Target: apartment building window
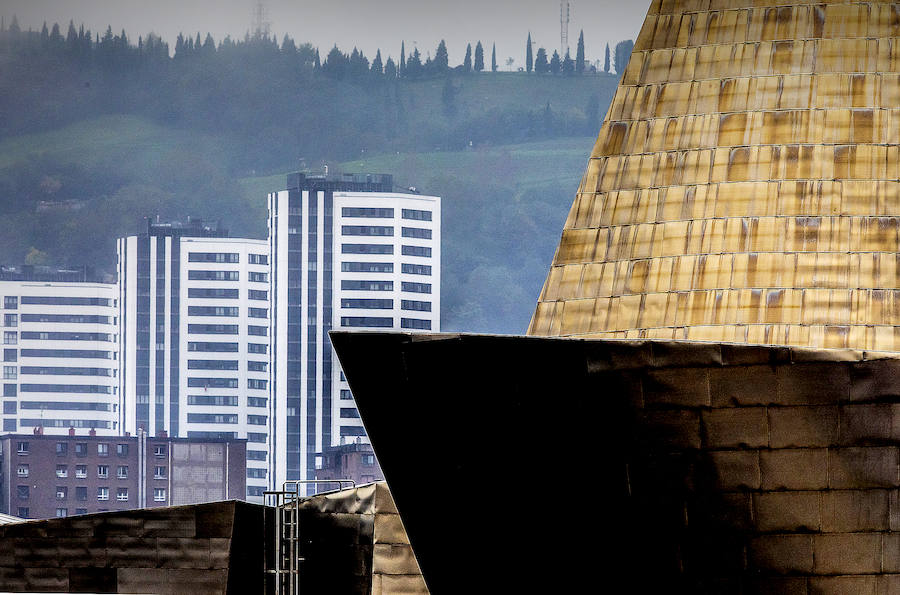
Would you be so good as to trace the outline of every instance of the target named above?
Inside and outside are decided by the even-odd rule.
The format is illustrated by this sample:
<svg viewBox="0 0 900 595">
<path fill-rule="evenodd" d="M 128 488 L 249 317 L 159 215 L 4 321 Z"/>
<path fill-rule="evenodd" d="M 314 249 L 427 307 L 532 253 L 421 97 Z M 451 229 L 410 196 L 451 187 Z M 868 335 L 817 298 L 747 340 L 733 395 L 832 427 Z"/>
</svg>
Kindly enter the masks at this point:
<svg viewBox="0 0 900 595">
<path fill-rule="evenodd" d="M 75 513 L 76 515 L 80 515 L 87 514 L 87 509 L 85 508 L 76 508 Z"/>
<path fill-rule="evenodd" d="M 17 349 L 3 349 L 3 360 L 6 362 L 17 362 Z"/>
<path fill-rule="evenodd" d="M 253 264 L 268 265 L 268 255 L 260 254 L 249 254 L 249 263 Z"/>
<path fill-rule="evenodd" d="M 200 253 L 190 252 L 188 259 L 189 262 L 202 262 L 225 263 L 239 263 L 239 253 Z"/>
<path fill-rule="evenodd" d="M 247 478 L 256 479 L 264 479 L 266 476 L 266 469 L 254 468 L 248 468 L 246 474 Z"/>
<path fill-rule="evenodd" d="M 346 236 L 378 236 L 385 237 L 394 235 L 394 230 L 393 226 L 365 226 L 343 225 L 342 228 L 342 234 Z"/>
<path fill-rule="evenodd" d="M 6 414 L 15 415 L 17 412 L 17 401 L 3 401 L 3 413 Z"/>
<path fill-rule="evenodd" d="M 65 486 L 56 486 L 56 500 L 63 500 L 67 499 L 68 492 L 68 488 Z"/>
<path fill-rule="evenodd" d="M 353 419 L 360 418 L 360 416 L 357 409 L 353 408 L 340 408 L 340 418 L 351 418 Z"/>
<path fill-rule="evenodd" d="M 64 456 L 68 454 L 68 444 L 64 442 L 57 442 L 55 446 L 55 451 L 58 456 Z"/>
<path fill-rule="evenodd" d="M 18 326 L 18 314 L 4 314 L 4 326 L 12 328 Z"/>
<path fill-rule="evenodd" d="M 420 293 L 431 294 L 432 288 L 431 284 L 427 283 L 401 282 L 401 290 L 404 292 Z"/>
<path fill-rule="evenodd" d="M 29 452 L 29 442 L 25 441 L 17 442 L 17 453 L 20 455 L 27 455 Z"/>
<path fill-rule="evenodd" d="M 268 317 L 268 310 L 265 308 L 260 308 L 250 307 L 248 310 L 248 316 L 252 318 L 256 318 L 267 319 Z"/>
<path fill-rule="evenodd" d="M 117 469 L 117 478 L 120 479 L 127 479 L 128 475 L 128 466 L 118 466 Z"/>
<path fill-rule="evenodd" d="M 342 272 L 381 273 L 393 273 L 394 270 L 393 263 L 371 262 L 341 262 L 341 268 Z"/>
<path fill-rule="evenodd" d="M 267 387 L 267 380 L 255 379 L 248 379 L 247 384 L 248 389 L 254 389 L 265 390 Z"/>
<path fill-rule="evenodd" d="M 341 213 L 343 217 L 376 218 L 394 218 L 394 208 L 381 208 L 359 207 L 342 207 Z"/>
<path fill-rule="evenodd" d="M 432 248 L 430 247 L 419 246 L 403 245 L 401 249 L 401 254 L 405 256 L 430 257 L 432 256 Z"/>
<path fill-rule="evenodd" d="M 432 268 L 430 265 L 414 264 L 403 263 L 401 266 L 401 272 L 406 274 L 425 275 L 430 276 L 432 272 Z"/>
<path fill-rule="evenodd" d="M 29 464 L 19 464 L 17 467 L 17 477 L 26 478 L 29 476 Z"/>
<path fill-rule="evenodd" d="M 17 419 L 3 419 L 3 423 L 2 427 L 4 432 L 15 432 L 17 429 Z"/>
<path fill-rule="evenodd" d="M 68 478 L 68 469 L 67 465 L 63 464 L 57 464 L 56 467 L 56 478 Z"/>
<path fill-rule="evenodd" d="M 17 366 L 3 366 L 3 378 L 8 380 L 12 380 L 17 379 L 17 370 L 18 370 Z"/>
<path fill-rule="evenodd" d="M 87 478 L 87 465 L 76 465 L 75 472 L 75 477 L 81 479 Z"/>
<path fill-rule="evenodd" d="M 17 510 L 17 515 L 18 517 L 27 519 L 30 515 L 30 512 L 28 507 L 18 507 Z"/>
<path fill-rule="evenodd" d="M 97 443 L 97 452 L 98 456 L 102 456 L 103 457 L 108 456 L 109 452 L 109 445 L 106 443 Z"/>
<path fill-rule="evenodd" d="M 104 479 L 109 477 L 109 465 L 98 465 L 97 470 L 97 474 L 98 478 L 102 478 Z"/>
<path fill-rule="evenodd" d="M 248 325 L 248 335 L 255 336 L 268 336 L 268 327 L 262 326 L 252 325 Z"/>
<path fill-rule="evenodd" d="M 410 209 L 402 209 L 402 218 L 405 219 L 425 221 L 432 221 L 432 212 L 430 211 Z"/>
<path fill-rule="evenodd" d="M 18 384 L 4 384 L 3 389 L 3 397 L 16 397 L 18 392 Z"/>
<path fill-rule="evenodd" d="M 268 273 L 254 272 L 249 272 L 249 281 L 253 282 L 257 282 L 268 283 Z"/>
<path fill-rule="evenodd" d="M 120 457 L 124 457 L 128 455 L 129 449 L 129 444 L 116 444 L 116 454 Z"/>
<path fill-rule="evenodd" d="M 87 456 L 87 443 L 75 443 L 75 456 L 82 457 Z"/>
<path fill-rule="evenodd" d="M 247 415 L 247 423 L 250 425 L 266 425 L 267 421 L 267 416 L 261 415 Z"/>
<path fill-rule="evenodd" d="M 167 476 L 167 470 L 166 466 L 155 466 L 154 475 L 154 479 L 165 479 Z"/>
<path fill-rule="evenodd" d="M 4 331 L 3 337 L 5 345 L 17 345 L 18 335 L 17 331 Z"/>
<path fill-rule="evenodd" d="M 247 403 L 248 407 L 263 407 L 261 408 L 267 407 L 267 398 L 259 397 L 251 397 L 247 396 Z"/>
<path fill-rule="evenodd" d="M 75 499 L 78 501 L 87 501 L 87 487 L 83 486 L 77 486 L 75 489 Z"/>
<path fill-rule="evenodd" d="M 166 456 L 166 446 L 164 445 L 155 445 L 154 448 L 154 455 L 157 457 L 162 457 Z"/>
<path fill-rule="evenodd" d="M 17 309 L 18 303 L 18 296 L 4 296 L 4 309 Z"/>
<path fill-rule="evenodd" d="M 431 320 L 415 319 L 405 318 L 401 318 L 401 328 L 427 330 L 431 330 Z"/>
<path fill-rule="evenodd" d="M 341 327 L 377 327 L 388 328 L 393 326 L 393 319 L 389 317 L 341 317 Z"/>
<path fill-rule="evenodd" d="M 262 290 L 248 289 L 248 299 L 253 300 L 259 300 L 263 301 L 268 299 L 268 290 Z"/>
<path fill-rule="evenodd" d="M 239 307 L 213 306 L 188 306 L 188 315 L 195 316 L 210 316 L 233 317 L 239 316 Z"/>
<path fill-rule="evenodd" d="M 124 502 L 124 501 L 128 501 L 128 488 L 121 488 L 121 487 L 117 489 L 117 501 Z"/>
<path fill-rule="evenodd" d="M 23 500 L 29 499 L 30 495 L 30 489 L 28 485 L 18 485 L 17 488 L 17 495 L 18 499 Z"/>
<path fill-rule="evenodd" d="M 109 501 L 109 487 L 97 487 L 97 497 L 98 501 Z"/>
<path fill-rule="evenodd" d="M 248 346 L 248 353 L 263 354 L 267 354 L 267 345 L 265 344 L 248 343 L 247 348 Z"/>
<path fill-rule="evenodd" d="M 166 488 L 154 488 L 154 501 L 159 502 L 166 502 Z"/>
<path fill-rule="evenodd" d="M 341 254 L 386 254 L 390 255 L 394 254 L 393 248 L 393 244 L 342 244 Z"/>
<path fill-rule="evenodd" d="M 346 389 L 341 389 L 340 392 L 340 399 L 343 400 L 353 400 L 353 397 L 351 391 Z"/>
<path fill-rule="evenodd" d="M 363 454 L 361 457 L 361 462 L 363 466 L 374 466 L 375 462 L 375 458 L 374 454 Z"/>
<path fill-rule="evenodd" d="M 192 270 L 188 272 L 188 280 L 195 280 L 228 281 L 239 281 L 239 271 L 219 271 L 197 270 Z"/>
<path fill-rule="evenodd" d="M 403 310 L 418 311 L 431 312 L 432 308 L 431 302 L 424 301 L 410 300 L 401 300 L 401 309 Z"/>
<path fill-rule="evenodd" d="M 421 239 L 432 239 L 432 230 L 424 228 L 404 227 L 402 229 L 402 237 Z"/>
<path fill-rule="evenodd" d="M 64 518 L 68 516 L 68 512 L 67 508 L 62 507 L 64 508 L 56 508 L 56 517 L 59 518 Z"/>
<path fill-rule="evenodd" d="M 247 367 L 248 371 L 252 371 L 267 372 L 267 362 L 247 361 Z"/>
</svg>

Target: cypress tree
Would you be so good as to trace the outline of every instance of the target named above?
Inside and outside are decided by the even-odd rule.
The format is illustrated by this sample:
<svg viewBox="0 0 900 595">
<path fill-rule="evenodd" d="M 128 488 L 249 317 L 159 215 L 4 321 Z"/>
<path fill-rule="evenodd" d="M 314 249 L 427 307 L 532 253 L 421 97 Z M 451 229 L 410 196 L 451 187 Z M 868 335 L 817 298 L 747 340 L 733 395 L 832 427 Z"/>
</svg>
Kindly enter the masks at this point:
<svg viewBox="0 0 900 595">
<path fill-rule="evenodd" d="M 471 42 L 467 46 L 465 57 L 463 63 L 463 68 L 464 72 L 468 73 L 472 71 L 472 51 Z"/>
<path fill-rule="evenodd" d="M 445 73 L 449 68 L 448 52 L 446 46 L 445 41 L 442 39 L 437 47 L 433 65 L 434 70 L 439 73 Z"/>
<path fill-rule="evenodd" d="M 401 49 L 399 67 L 399 77 L 402 78 L 406 76 L 406 69 L 405 50 L 405 46 L 404 42 L 401 42 Z"/>
<path fill-rule="evenodd" d="M 494 42 L 492 49 L 492 55 L 491 68 L 492 72 L 497 72 L 498 66 L 496 58 L 496 45 Z"/>
<path fill-rule="evenodd" d="M 371 72 L 374 74 L 379 76 L 383 74 L 383 65 L 379 47 L 376 53 L 376 55 L 371 64 Z"/>
<path fill-rule="evenodd" d="M 577 46 L 576 56 L 575 63 L 575 70 L 578 75 L 583 74 L 585 69 L 585 60 L 584 39 L 583 30 L 581 30 L 578 41 Z"/>
<path fill-rule="evenodd" d="M 319 70 L 321 69 L 321 65 L 320 56 L 318 48 L 317 48 L 315 52 L 314 67 L 315 70 Z"/>
<path fill-rule="evenodd" d="M 532 41 L 529 31 L 526 46 L 526 62 L 525 69 L 526 67 L 526 72 L 531 73 L 533 69 Z"/>
<path fill-rule="evenodd" d="M 396 65 L 391 57 L 388 57 L 384 67 L 384 73 L 385 77 L 389 80 L 394 80 L 397 76 L 397 69 Z"/>
<path fill-rule="evenodd" d="M 476 45 L 475 52 L 474 70 L 477 72 L 480 72 L 484 70 L 484 53 L 482 45 L 479 40 Z"/>
<path fill-rule="evenodd" d="M 561 64 L 560 57 L 558 51 L 554 50 L 554 52 L 549 65 L 549 71 L 553 74 L 559 74 L 561 69 Z"/>
<path fill-rule="evenodd" d="M 608 42 L 606 45 L 605 51 L 604 72 L 609 73 L 610 71 L 610 50 Z"/>
<path fill-rule="evenodd" d="M 534 66 L 534 72 L 537 74 L 546 74 L 549 70 L 549 64 L 547 58 L 546 50 L 542 47 L 538 49 Z"/>
</svg>

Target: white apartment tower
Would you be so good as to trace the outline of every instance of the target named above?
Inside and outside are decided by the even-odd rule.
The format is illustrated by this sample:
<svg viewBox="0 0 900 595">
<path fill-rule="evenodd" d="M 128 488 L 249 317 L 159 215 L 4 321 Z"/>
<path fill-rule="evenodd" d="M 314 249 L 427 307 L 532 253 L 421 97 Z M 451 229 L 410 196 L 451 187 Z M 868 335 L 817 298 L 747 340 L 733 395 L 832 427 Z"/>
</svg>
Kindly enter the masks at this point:
<svg viewBox="0 0 900 595">
<path fill-rule="evenodd" d="M 117 435 L 121 429 L 117 371 L 119 346 L 117 342 L 118 296 L 115 283 L 102 283 L 86 270 L 65 270 L 41 267 L 0 268 L 0 293 L 3 297 L 3 357 L 2 432 L 30 432 L 40 426 L 45 434 L 64 435 L 72 428 L 94 430 L 100 435 Z"/>
<path fill-rule="evenodd" d="M 136 432 L 140 427 L 152 435 L 195 438 L 247 438 L 247 499 L 260 502 L 267 484 L 270 447 L 269 420 L 269 247 L 267 241 L 228 237 L 226 232 L 189 220 L 187 224 L 148 223 L 148 233 L 118 240 L 118 268 L 121 327 L 121 358 L 120 390 L 124 409 L 121 423 L 126 431 Z"/>
<path fill-rule="evenodd" d="M 271 379 L 272 452 L 277 454 L 270 463 L 270 485 L 278 490 L 284 480 L 313 479 L 324 448 L 367 439 L 359 415 L 328 338 L 330 329 L 440 331 L 440 197 L 393 192 L 392 176 L 375 174 L 318 176 L 288 175 L 287 189 L 269 195 L 269 241 L 272 258 L 271 269 L 272 330 Z"/>
</svg>

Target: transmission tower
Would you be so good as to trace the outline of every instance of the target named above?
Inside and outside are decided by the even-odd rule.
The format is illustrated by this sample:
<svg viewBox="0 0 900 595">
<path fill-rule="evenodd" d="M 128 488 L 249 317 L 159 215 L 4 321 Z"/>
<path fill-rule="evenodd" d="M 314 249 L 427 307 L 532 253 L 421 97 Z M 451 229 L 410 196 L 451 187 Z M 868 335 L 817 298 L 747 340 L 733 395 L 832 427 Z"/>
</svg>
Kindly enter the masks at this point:
<svg viewBox="0 0 900 595">
<path fill-rule="evenodd" d="M 571 11 L 570 0 L 560 0 L 560 38 L 561 42 L 560 49 L 560 59 L 564 58 L 569 48 L 568 39 L 568 26 L 570 21 Z"/>
<path fill-rule="evenodd" d="M 252 34 L 254 38 L 259 39 L 264 37 L 268 38 L 270 31 L 270 25 L 267 19 L 267 9 L 263 0 L 258 0 L 253 7 L 253 17 Z"/>
</svg>

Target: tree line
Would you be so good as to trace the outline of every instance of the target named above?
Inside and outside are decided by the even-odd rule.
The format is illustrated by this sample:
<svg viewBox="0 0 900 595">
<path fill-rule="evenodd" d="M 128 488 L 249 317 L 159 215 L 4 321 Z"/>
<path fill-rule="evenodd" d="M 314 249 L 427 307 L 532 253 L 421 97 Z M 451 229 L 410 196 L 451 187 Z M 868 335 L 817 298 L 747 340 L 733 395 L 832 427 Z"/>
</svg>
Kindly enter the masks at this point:
<svg viewBox="0 0 900 595">
<path fill-rule="evenodd" d="M 277 37 L 262 33 L 246 34 L 241 41 L 227 36 L 217 44 L 209 32 L 202 40 L 199 31 L 195 36 L 178 34 L 172 55 L 168 43 L 155 34 L 139 36 L 135 44 L 123 30 L 116 35 L 109 25 L 102 36 L 70 21 L 65 36 L 57 23 L 48 28 L 45 22 L 40 32 L 21 30 L 15 15 L 8 26 L 0 18 L 0 53 L 63 57 L 81 64 L 95 64 L 111 69 L 127 69 L 152 63 L 156 64 L 249 49 L 276 52 L 295 62 L 299 67 L 340 79 L 383 78 L 419 79 L 453 73 L 479 73 L 486 70 L 485 49 L 481 41 L 467 44 L 464 60 L 459 65 L 451 66 L 445 40 L 440 41 L 432 56 L 430 52 L 424 57 L 416 46 L 409 54 L 402 41 L 398 61 L 390 56 L 383 60 L 380 48 L 371 60 L 355 46 L 349 53 L 343 51 L 335 44 L 323 59 L 318 50 L 309 43 L 298 43 L 286 33 L 279 44 Z M 527 39 L 524 71 L 528 73 L 576 75 L 602 71 L 597 67 L 585 61 L 584 34 L 581 30 L 574 60 L 567 49 L 563 57 L 554 49 L 552 56 L 541 46 L 534 55 L 530 32 Z M 622 73 L 634 43 L 627 39 L 615 45 L 615 73 Z M 495 43 L 491 47 L 490 72 L 499 70 Z M 610 73 L 610 49 L 607 43 L 602 72 Z M 507 64 L 512 66 L 513 58 L 507 58 Z"/>
</svg>

